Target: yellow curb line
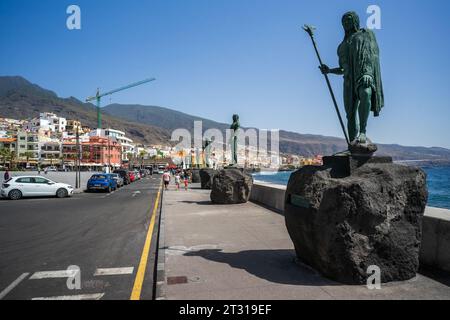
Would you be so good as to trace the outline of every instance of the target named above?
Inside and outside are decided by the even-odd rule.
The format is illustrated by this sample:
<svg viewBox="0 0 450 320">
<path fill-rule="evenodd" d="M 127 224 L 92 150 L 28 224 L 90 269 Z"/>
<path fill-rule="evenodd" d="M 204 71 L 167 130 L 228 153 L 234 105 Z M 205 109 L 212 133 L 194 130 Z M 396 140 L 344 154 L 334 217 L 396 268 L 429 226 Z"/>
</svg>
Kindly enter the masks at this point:
<svg viewBox="0 0 450 320">
<path fill-rule="evenodd" d="M 144 280 L 146 271 L 149 253 L 151 247 L 151 243 L 153 234 L 156 217 L 156 214 L 159 203 L 162 187 L 160 186 L 154 206 L 151 220 L 149 228 L 144 246 L 139 265 L 130 299 L 131 300 L 140 300 Z"/>
</svg>

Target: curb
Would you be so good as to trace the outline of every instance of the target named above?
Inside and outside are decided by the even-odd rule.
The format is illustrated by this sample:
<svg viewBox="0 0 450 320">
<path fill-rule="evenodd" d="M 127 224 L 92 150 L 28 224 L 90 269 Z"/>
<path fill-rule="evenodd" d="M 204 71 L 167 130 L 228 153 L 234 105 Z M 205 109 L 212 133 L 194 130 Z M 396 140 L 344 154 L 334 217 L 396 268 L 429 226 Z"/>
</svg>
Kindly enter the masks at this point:
<svg viewBox="0 0 450 320">
<path fill-rule="evenodd" d="M 154 283 L 155 283 L 154 296 L 154 300 L 166 300 L 165 285 L 165 224 L 165 220 L 164 197 L 164 190 L 162 190 L 161 197 L 160 211 L 159 224 L 157 253 L 155 278 Z"/>
</svg>

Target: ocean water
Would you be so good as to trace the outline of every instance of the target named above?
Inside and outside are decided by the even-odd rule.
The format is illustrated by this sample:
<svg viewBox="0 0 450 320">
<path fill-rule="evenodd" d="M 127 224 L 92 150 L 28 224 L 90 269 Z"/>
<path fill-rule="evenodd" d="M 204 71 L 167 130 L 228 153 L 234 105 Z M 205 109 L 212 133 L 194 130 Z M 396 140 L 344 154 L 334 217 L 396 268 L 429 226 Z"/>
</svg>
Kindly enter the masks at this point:
<svg viewBox="0 0 450 320">
<path fill-rule="evenodd" d="M 429 198 L 428 205 L 432 207 L 450 209 L 450 166 L 430 166 L 428 167 L 422 167 L 428 176 L 428 180 Z M 291 172 L 278 172 L 276 173 L 262 173 L 254 174 L 254 179 L 259 181 L 283 185 L 287 185 L 291 174 Z"/>
</svg>

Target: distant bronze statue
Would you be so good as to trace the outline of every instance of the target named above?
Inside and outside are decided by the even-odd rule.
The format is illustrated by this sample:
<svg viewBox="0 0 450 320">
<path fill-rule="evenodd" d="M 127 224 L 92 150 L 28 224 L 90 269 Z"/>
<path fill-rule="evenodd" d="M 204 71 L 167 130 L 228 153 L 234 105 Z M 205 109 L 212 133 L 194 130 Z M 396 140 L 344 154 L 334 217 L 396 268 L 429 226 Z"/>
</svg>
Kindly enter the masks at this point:
<svg viewBox="0 0 450 320">
<path fill-rule="evenodd" d="M 343 41 L 338 48 L 339 64 L 338 68 L 330 69 L 327 65 L 322 64 L 321 69 L 324 74 L 330 73 L 344 76 L 344 101 L 348 122 L 348 131 L 350 142 L 364 144 L 368 143 L 366 130 L 369 115 L 371 110 L 377 118 L 384 105 L 384 97 L 381 76 L 379 54 L 379 49 L 375 35 L 371 30 L 360 28 L 360 21 L 358 15 L 354 12 L 348 12 L 342 17 L 342 22 L 345 32 L 345 36 Z"/>
<path fill-rule="evenodd" d="M 232 159 L 232 165 L 237 165 L 238 163 L 238 153 L 237 155 L 238 147 L 238 132 L 240 128 L 239 117 L 236 113 L 234 116 L 233 114 L 233 122 L 230 128 L 232 131 L 231 143 Z"/>
<path fill-rule="evenodd" d="M 208 169 L 209 168 L 211 167 L 210 158 L 211 154 L 212 142 L 209 138 L 207 138 L 204 140 L 203 149 L 204 153 L 205 165 Z"/>
</svg>

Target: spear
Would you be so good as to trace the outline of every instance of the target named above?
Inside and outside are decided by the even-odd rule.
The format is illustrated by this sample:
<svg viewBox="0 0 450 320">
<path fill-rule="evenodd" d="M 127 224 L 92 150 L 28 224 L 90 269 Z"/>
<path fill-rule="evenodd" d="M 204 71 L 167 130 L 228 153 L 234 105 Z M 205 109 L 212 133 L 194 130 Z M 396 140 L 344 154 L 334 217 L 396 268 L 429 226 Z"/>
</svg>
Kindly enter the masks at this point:
<svg viewBox="0 0 450 320">
<path fill-rule="evenodd" d="M 329 79 L 328 74 L 325 73 L 324 76 L 326 80 L 335 108 L 342 128 L 345 137 L 348 145 L 350 146 L 350 143 L 346 129 L 340 112 L 339 109 L 334 93 Z M 323 65 L 321 57 L 318 50 L 316 42 L 314 36 L 314 32 L 315 28 L 312 26 L 308 25 L 304 25 L 303 29 L 308 33 L 311 38 L 315 51 L 319 60 L 319 61 L 321 67 Z"/>
</svg>

